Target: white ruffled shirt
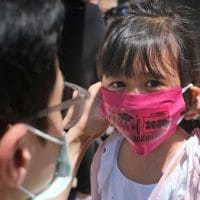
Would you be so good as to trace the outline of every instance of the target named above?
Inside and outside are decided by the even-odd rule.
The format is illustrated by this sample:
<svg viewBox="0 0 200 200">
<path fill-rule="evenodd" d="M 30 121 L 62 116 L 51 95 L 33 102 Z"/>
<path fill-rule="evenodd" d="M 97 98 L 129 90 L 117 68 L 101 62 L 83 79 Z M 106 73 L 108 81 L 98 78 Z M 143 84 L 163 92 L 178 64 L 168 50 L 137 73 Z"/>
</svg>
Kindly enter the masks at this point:
<svg viewBox="0 0 200 200">
<path fill-rule="evenodd" d="M 200 141 L 198 137 L 194 136 L 187 140 L 183 146 L 179 149 L 174 157 L 169 164 L 164 174 L 160 180 L 157 184 L 147 185 L 140 184 L 128 179 L 123 175 L 118 167 L 117 162 L 117 157 L 120 145 L 123 138 L 120 133 L 116 133 L 107 140 L 97 152 L 92 167 L 92 176 L 91 180 L 92 184 L 92 199 L 97 200 L 152 200 L 156 199 L 163 200 L 196 200 L 200 199 Z M 177 163 L 176 167 L 170 175 L 168 176 L 169 171 L 176 161 L 181 155 L 181 160 Z"/>
</svg>

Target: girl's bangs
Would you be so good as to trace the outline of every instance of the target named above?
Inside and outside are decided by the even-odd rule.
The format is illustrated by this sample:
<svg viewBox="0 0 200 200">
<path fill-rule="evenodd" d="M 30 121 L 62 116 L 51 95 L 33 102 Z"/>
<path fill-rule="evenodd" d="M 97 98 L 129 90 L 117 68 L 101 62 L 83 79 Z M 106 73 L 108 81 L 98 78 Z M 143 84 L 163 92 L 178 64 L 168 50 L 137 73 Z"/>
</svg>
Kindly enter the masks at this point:
<svg viewBox="0 0 200 200">
<path fill-rule="evenodd" d="M 123 75 L 128 78 L 136 77 L 139 75 L 149 73 L 156 78 L 163 78 L 165 73 L 172 75 L 169 70 L 169 65 L 175 69 L 177 65 L 176 59 L 176 55 L 173 54 L 174 50 L 172 52 L 172 45 L 163 45 L 159 42 L 151 42 L 151 45 L 146 41 L 131 42 L 131 38 L 125 40 L 118 43 L 118 47 L 116 47 L 116 44 L 111 45 L 113 48 L 107 48 L 106 52 L 102 52 L 101 72 L 99 73 L 109 76 L 121 76 Z"/>
</svg>

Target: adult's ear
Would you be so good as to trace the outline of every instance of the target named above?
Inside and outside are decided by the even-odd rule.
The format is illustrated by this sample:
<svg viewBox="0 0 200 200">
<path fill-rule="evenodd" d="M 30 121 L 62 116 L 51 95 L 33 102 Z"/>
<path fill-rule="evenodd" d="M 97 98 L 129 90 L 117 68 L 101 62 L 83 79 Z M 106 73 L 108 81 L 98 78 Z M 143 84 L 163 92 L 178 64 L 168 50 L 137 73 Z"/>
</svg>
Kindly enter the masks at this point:
<svg viewBox="0 0 200 200">
<path fill-rule="evenodd" d="M 24 136 L 27 132 L 27 129 L 25 125 L 21 124 L 15 124 L 5 133 L 4 134 L 0 140 L 0 178 L 3 183 L 7 185 L 7 187 L 14 188 L 22 184 L 26 174 L 28 164 L 30 159 L 30 155 L 28 151 L 23 144 L 22 140 Z"/>
<path fill-rule="evenodd" d="M 192 105 L 187 109 L 189 110 L 185 113 L 185 117 L 183 117 L 187 120 L 190 120 L 195 118 L 199 116 L 200 114 L 200 88 L 196 86 L 194 86 L 190 88 L 191 93 L 192 97 Z"/>
</svg>

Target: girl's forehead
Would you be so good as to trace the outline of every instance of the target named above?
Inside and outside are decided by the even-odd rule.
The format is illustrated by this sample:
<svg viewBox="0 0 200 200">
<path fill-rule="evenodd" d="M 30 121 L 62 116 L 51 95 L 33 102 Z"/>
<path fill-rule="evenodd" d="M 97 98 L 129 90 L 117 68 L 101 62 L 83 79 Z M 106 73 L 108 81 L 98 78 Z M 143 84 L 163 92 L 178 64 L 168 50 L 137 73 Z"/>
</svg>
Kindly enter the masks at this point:
<svg viewBox="0 0 200 200">
<path fill-rule="evenodd" d="M 167 74 L 173 74 L 177 72 L 178 72 L 178 70 L 176 56 L 172 55 L 169 55 L 169 53 L 165 51 L 163 51 L 156 53 L 157 52 L 146 54 L 139 54 L 135 55 L 132 63 L 131 70 L 133 74 L 133 75 L 137 76 L 143 74 L 141 75 L 150 76 L 159 76 L 163 77 Z"/>
</svg>

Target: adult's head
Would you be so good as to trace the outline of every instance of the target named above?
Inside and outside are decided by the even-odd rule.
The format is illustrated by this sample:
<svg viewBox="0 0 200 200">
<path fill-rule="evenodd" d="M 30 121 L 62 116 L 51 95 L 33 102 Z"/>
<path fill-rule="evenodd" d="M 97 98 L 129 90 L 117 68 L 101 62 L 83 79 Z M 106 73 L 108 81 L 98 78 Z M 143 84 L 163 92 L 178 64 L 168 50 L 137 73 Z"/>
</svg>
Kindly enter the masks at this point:
<svg viewBox="0 0 200 200">
<path fill-rule="evenodd" d="M 48 0 L 32 0 L 28 1 L 24 0 L 6 1 L 1 0 L 0 3 L 0 81 L 1 88 L 0 93 L 1 98 L 0 109 L 0 134 L 2 135 L 7 128 L 8 124 L 12 124 L 23 119 L 27 119 L 33 116 L 37 111 L 46 107 L 56 79 L 56 73 L 55 60 L 57 52 L 57 42 L 62 23 L 63 13 L 63 8 L 60 1 Z"/>
<path fill-rule="evenodd" d="M 60 112 L 54 112 L 40 119 L 35 119 L 39 111 L 48 107 L 61 103 L 64 84 L 62 76 L 56 61 L 58 37 L 61 29 L 64 14 L 64 10 L 63 6 L 59 0 L 0 0 L 0 83 L 1 87 L 0 92 L 0 164 L 0 196 L 4 199 L 28 199 L 27 195 L 17 188 L 25 188 L 35 194 L 43 191 L 52 180 L 55 172 L 57 158 L 60 150 L 60 145 L 39 138 L 33 134 L 21 128 L 16 131 L 15 127 L 11 127 L 17 122 L 24 122 L 46 131 L 49 135 L 58 138 L 60 141 L 62 137 L 62 118 Z"/>
</svg>

